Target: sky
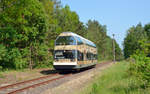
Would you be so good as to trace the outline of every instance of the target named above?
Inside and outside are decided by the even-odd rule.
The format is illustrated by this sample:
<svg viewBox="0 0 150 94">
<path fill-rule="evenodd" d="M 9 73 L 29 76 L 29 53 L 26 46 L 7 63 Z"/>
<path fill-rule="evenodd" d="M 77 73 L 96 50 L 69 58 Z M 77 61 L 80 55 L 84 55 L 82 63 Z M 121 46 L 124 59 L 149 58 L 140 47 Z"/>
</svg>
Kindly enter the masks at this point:
<svg viewBox="0 0 150 94">
<path fill-rule="evenodd" d="M 150 23 L 150 0 L 61 0 L 63 6 L 68 5 L 69 5 L 71 10 L 76 12 L 79 16 L 81 22 L 82 21 L 85 25 L 89 19 L 95 20 L 99 21 L 100 24 L 108 26 L 107 27 L 107 33 L 111 38 L 113 33 L 114 35 L 115 33 L 115 38 L 117 42 L 123 50 L 123 41 L 126 35 L 126 31 L 131 27 L 136 25 L 140 22 L 144 25 L 148 23 Z"/>
</svg>

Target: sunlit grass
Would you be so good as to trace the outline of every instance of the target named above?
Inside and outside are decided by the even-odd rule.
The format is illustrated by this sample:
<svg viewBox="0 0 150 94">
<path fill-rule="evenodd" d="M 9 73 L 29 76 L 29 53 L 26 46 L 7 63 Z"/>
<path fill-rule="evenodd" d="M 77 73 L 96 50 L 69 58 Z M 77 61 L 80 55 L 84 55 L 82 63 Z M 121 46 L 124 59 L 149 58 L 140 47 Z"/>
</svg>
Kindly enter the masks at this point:
<svg viewBox="0 0 150 94">
<path fill-rule="evenodd" d="M 91 85 L 89 85 L 89 87 L 84 90 L 81 94 L 150 94 L 150 89 L 148 88 L 149 89 L 144 89 L 140 88 L 140 82 L 135 78 L 137 77 L 129 76 L 128 74 L 128 70 L 127 72 L 128 67 L 128 63 L 126 62 L 119 62 L 119 63 L 112 65 L 112 67 L 105 70 L 100 74 L 101 75 L 97 77 Z"/>
</svg>

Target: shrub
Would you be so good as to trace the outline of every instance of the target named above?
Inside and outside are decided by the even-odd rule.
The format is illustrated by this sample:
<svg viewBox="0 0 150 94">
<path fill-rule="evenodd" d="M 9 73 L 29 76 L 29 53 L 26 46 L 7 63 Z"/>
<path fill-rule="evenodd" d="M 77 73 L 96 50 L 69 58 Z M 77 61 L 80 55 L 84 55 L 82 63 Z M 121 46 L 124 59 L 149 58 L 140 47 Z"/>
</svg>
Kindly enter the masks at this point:
<svg viewBox="0 0 150 94">
<path fill-rule="evenodd" d="M 2 71 L 3 67 L 1 65 L 0 67 L 0 71 Z"/>
<path fill-rule="evenodd" d="M 150 57 L 146 57 L 146 55 L 142 54 L 135 54 L 131 56 L 132 61 L 131 59 L 130 63 L 130 67 L 129 70 L 130 74 L 136 76 L 139 81 L 140 79 L 141 85 L 144 89 L 145 88 L 149 86 L 150 86 Z"/>
</svg>

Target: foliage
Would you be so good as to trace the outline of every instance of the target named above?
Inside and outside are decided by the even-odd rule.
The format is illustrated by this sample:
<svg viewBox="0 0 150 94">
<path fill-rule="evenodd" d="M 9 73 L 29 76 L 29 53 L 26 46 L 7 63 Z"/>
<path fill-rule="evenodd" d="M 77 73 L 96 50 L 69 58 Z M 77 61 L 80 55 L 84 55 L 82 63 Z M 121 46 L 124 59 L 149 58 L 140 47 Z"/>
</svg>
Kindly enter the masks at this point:
<svg viewBox="0 0 150 94">
<path fill-rule="evenodd" d="M 130 28 L 127 32 L 127 35 L 125 39 L 124 40 L 124 54 L 125 58 L 128 58 L 135 53 L 137 49 L 140 49 L 140 45 L 139 41 L 142 40 L 147 40 L 147 35 L 143 28 L 141 24 L 139 23 L 135 28 L 134 26 Z"/>
<path fill-rule="evenodd" d="M 144 27 L 144 31 L 145 30 L 149 39 L 150 39 L 150 23 L 148 25 L 147 23 Z"/>
<path fill-rule="evenodd" d="M 149 51 L 148 53 L 147 53 L 150 58 L 150 55 L 150 22 L 148 25 L 147 23 L 144 27 L 144 30 L 146 33 L 148 37 L 147 44 L 148 45 L 149 45 L 148 49 Z"/>
<path fill-rule="evenodd" d="M 113 39 L 112 39 L 106 34 L 107 32 L 106 26 L 104 25 L 99 24 L 99 22 L 95 20 L 91 21 L 93 20 L 89 20 L 87 24 L 87 28 L 86 35 L 85 37 L 90 40 L 94 42 L 96 45 L 98 49 L 98 58 L 101 60 L 106 60 L 104 59 L 109 60 L 113 60 L 113 51 L 112 53 L 113 49 L 113 45 L 112 47 L 113 43 Z M 119 46 L 116 42 L 115 40 L 115 46 L 116 44 L 115 48 L 116 56 L 117 58 L 115 59 L 120 60 L 124 57 L 123 56 L 121 50 Z"/>
<path fill-rule="evenodd" d="M 127 35 L 124 41 L 124 52 L 125 58 L 130 58 L 129 61 L 130 59 L 130 63 L 129 70 L 128 71 L 130 75 L 136 78 L 140 83 L 140 85 L 139 86 L 145 89 L 149 88 L 150 84 L 150 72 L 149 74 L 150 68 L 150 24 L 146 24 L 143 28 L 140 22 L 136 27 L 134 26 L 130 28 L 127 32 Z"/>
<path fill-rule="evenodd" d="M 78 34 L 89 39 L 97 44 L 100 60 L 108 59 L 112 59 L 112 40 L 106 33 L 107 30 L 105 25 L 102 25 L 97 22 L 99 21 L 91 21 L 90 19 L 86 26 L 79 20 L 79 16 L 78 15 L 75 11 L 71 11 L 69 6 L 67 5 L 63 7 L 62 6 L 60 0 L 0 0 L 0 54 L 0 66 L 4 69 L 19 69 L 30 68 L 30 69 L 39 67 L 52 66 L 53 58 L 54 42 L 56 38 L 60 33 L 70 31 Z M 116 55 L 121 56 L 121 51 L 117 43 L 116 44 Z M 121 58 L 119 57 L 118 61 Z M 96 38 L 94 37 L 97 36 Z"/>
<path fill-rule="evenodd" d="M 140 85 L 144 88 L 145 88 L 149 86 L 150 86 L 150 72 L 149 74 L 150 69 L 150 65 L 149 61 L 150 63 L 150 58 L 149 57 L 145 57 L 147 56 L 143 53 L 140 53 L 140 54 L 137 52 L 138 53 L 131 56 L 132 61 L 130 61 L 130 68 L 129 69 L 130 75 L 136 76 L 138 80 L 140 80 L 142 84 Z"/>
<path fill-rule="evenodd" d="M 0 61 L 3 60 L 3 59 L 6 55 L 7 51 L 5 47 L 6 46 L 4 46 L 0 44 Z"/>
<path fill-rule="evenodd" d="M 1 2 L 1 7 L 4 7 L 0 14 L 0 21 L 1 19 L 0 26 L 0 34 L 1 38 L 0 40 L 1 42 L 8 50 L 6 57 L 2 60 L 2 66 L 7 67 L 18 69 L 26 68 L 27 64 L 26 64 L 28 61 L 36 63 L 35 62 L 35 60 L 33 60 L 34 52 L 39 49 L 37 49 L 35 50 L 36 47 L 34 46 L 39 46 L 35 44 L 38 43 L 39 45 L 44 42 L 46 35 L 47 29 L 47 25 L 46 16 L 45 16 L 43 7 L 39 1 L 37 0 L 15 0 L 9 1 L 11 0 L 5 0 L 5 2 Z M 47 51 L 44 52 L 47 53 Z M 7 58 L 7 60 L 4 59 Z M 30 59 L 29 57 L 30 55 Z"/>
<path fill-rule="evenodd" d="M 124 59 L 123 53 L 121 49 L 115 40 L 115 52 L 116 60 L 118 60 L 119 61 Z"/>
</svg>

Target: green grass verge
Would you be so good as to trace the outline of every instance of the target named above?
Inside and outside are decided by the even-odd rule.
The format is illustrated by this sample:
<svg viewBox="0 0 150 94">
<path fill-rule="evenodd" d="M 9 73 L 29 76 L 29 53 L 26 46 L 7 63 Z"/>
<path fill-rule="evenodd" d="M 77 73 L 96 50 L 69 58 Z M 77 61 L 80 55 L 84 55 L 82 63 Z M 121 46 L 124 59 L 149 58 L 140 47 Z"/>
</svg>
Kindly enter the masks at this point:
<svg viewBox="0 0 150 94">
<path fill-rule="evenodd" d="M 140 88 L 140 82 L 135 78 L 137 77 L 130 76 L 129 77 L 128 72 L 127 70 L 129 65 L 128 63 L 124 61 L 125 62 L 120 62 L 116 64 L 112 65 L 113 66 L 109 68 L 104 70 L 103 71 L 97 78 L 95 78 L 94 82 L 89 85 L 88 88 L 84 89 L 85 90 L 80 93 L 82 94 L 150 94 L 150 88 L 144 89 Z"/>
</svg>

